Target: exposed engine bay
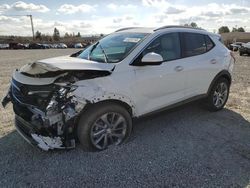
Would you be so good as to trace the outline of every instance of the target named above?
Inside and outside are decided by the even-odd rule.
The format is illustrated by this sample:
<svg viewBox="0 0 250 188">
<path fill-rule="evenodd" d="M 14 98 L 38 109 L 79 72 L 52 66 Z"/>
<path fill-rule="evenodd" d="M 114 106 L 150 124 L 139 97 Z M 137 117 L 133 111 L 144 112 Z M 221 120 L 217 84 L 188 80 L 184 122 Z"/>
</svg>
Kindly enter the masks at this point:
<svg viewBox="0 0 250 188">
<path fill-rule="evenodd" d="M 9 101 L 13 103 L 13 108 L 16 116 L 15 119 L 15 124 L 18 131 L 28 142 L 37 146 L 44 150 L 68 148 L 75 148 L 75 129 L 77 124 L 77 120 L 84 108 L 90 101 L 81 99 L 73 93 L 78 87 L 76 83 L 81 80 L 93 79 L 99 77 L 107 76 L 111 74 L 111 71 L 101 70 L 62 70 L 54 68 L 54 71 L 41 71 L 39 74 L 37 69 L 34 73 L 30 65 L 30 68 L 21 69 L 20 71 L 15 71 L 13 75 L 10 88 L 5 98 L 3 99 L 2 104 L 5 108 Z"/>
</svg>

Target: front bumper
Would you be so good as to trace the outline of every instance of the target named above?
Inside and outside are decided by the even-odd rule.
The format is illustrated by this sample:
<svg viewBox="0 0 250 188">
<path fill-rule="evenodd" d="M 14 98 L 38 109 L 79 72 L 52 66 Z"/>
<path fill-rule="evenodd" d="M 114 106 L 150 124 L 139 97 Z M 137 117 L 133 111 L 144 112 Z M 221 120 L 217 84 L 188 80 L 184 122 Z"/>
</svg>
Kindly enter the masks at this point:
<svg viewBox="0 0 250 188">
<path fill-rule="evenodd" d="M 33 141 L 31 134 L 34 134 L 35 132 L 35 131 L 30 123 L 26 122 L 25 120 L 20 117 L 16 115 L 15 118 L 15 126 L 18 133 L 30 144 L 34 146 L 37 145 L 37 141 L 36 143 L 34 139 Z"/>
<path fill-rule="evenodd" d="M 78 117 L 85 106 L 86 102 L 78 99 L 76 96 L 71 93 L 71 91 L 64 88 L 53 90 L 49 93 L 48 97 L 44 98 L 29 93 L 30 91 L 35 93 L 32 89 L 39 93 L 37 86 L 30 85 L 26 85 L 18 82 L 13 79 L 9 90 L 6 96 L 2 99 L 2 104 L 4 108 L 11 101 L 13 105 L 13 109 L 15 113 L 15 125 L 17 130 L 22 137 L 29 143 L 33 145 L 37 146 L 43 150 L 47 151 L 53 149 L 70 149 L 75 147 L 75 125 Z M 46 89 L 47 89 L 47 86 L 42 86 Z"/>
<path fill-rule="evenodd" d="M 26 121 L 22 118 L 20 116 L 16 115 L 15 118 L 15 125 L 16 129 L 21 136 L 30 144 L 34 146 L 38 146 L 41 149 L 45 151 L 47 151 L 53 149 L 71 149 L 75 147 L 75 142 L 72 140 L 70 145 L 66 147 L 64 145 L 61 137 L 52 137 L 44 136 L 40 135 L 38 130 L 35 129 L 34 125 L 33 125 Z"/>
</svg>

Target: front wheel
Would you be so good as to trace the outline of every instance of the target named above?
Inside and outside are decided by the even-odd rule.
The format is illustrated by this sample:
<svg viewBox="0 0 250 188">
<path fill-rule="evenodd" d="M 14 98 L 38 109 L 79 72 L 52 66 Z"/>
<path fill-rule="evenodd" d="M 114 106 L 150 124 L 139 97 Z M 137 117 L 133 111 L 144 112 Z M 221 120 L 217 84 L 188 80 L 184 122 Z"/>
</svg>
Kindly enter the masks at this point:
<svg viewBox="0 0 250 188">
<path fill-rule="evenodd" d="M 228 80 L 224 78 L 219 78 L 221 79 L 217 80 L 210 91 L 210 92 L 206 100 L 206 105 L 210 111 L 217 111 L 222 109 L 225 105 L 228 99 L 230 87 L 229 81 Z"/>
<path fill-rule="evenodd" d="M 126 109 L 121 106 L 114 103 L 103 103 L 94 105 L 82 115 L 79 121 L 77 131 L 78 138 L 84 151 L 89 151 L 104 150 L 113 145 L 118 145 L 124 142 L 131 132 L 132 128 L 132 120 L 131 116 Z"/>
</svg>

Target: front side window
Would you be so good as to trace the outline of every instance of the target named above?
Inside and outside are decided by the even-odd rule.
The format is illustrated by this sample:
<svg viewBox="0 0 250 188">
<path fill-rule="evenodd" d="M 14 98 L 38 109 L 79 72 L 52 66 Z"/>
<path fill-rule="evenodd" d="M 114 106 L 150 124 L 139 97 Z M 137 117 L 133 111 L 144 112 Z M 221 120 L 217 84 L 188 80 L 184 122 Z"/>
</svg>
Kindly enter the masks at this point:
<svg viewBox="0 0 250 188">
<path fill-rule="evenodd" d="M 156 39 L 143 51 L 142 56 L 143 56 L 148 53 L 153 52 L 159 54 L 163 57 L 163 61 L 168 61 L 177 59 L 181 58 L 181 52 L 180 45 L 179 34 L 177 33 L 169 33 L 161 36 Z"/>
<path fill-rule="evenodd" d="M 135 47 L 137 45 L 149 34 L 141 33 L 116 33 L 107 36 L 96 43 L 92 45 L 86 49 L 78 56 L 79 58 L 91 60 L 103 63 L 116 63 L 122 61 Z"/>
</svg>

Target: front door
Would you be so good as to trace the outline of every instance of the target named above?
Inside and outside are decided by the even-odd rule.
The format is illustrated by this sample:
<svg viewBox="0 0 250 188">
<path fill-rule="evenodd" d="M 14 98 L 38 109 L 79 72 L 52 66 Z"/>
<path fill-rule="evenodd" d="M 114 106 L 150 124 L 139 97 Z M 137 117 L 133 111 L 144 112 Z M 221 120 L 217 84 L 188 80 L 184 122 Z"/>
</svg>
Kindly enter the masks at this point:
<svg viewBox="0 0 250 188">
<path fill-rule="evenodd" d="M 135 93 L 137 100 L 136 102 L 139 107 L 139 114 L 143 114 L 151 112 L 183 100 L 185 99 L 185 91 L 187 88 L 187 82 L 185 68 L 186 67 L 185 63 L 181 58 L 181 52 L 179 34 L 177 33 L 169 33 L 160 36 L 151 43 L 142 53 L 135 61 L 140 61 L 143 56 L 148 53 L 153 52 L 159 54 L 163 57 L 164 62 L 160 65 L 134 66 L 135 76 L 135 80 L 132 86 L 133 93 Z"/>
</svg>

